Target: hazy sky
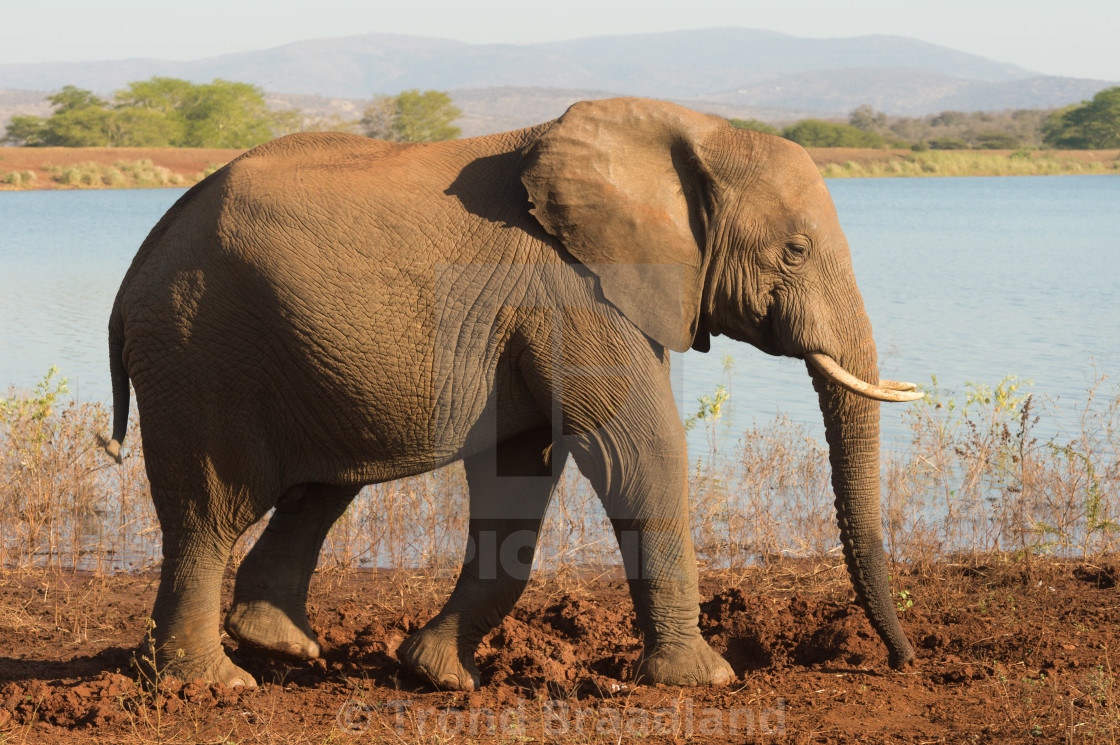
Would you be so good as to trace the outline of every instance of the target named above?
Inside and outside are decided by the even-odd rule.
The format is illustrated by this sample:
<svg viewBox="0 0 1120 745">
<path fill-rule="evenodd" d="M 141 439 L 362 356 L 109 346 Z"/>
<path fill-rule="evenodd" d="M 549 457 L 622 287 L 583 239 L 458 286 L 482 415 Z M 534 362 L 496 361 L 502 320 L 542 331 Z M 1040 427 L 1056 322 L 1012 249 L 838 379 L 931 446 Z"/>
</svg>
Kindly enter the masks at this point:
<svg viewBox="0 0 1120 745">
<path fill-rule="evenodd" d="M 729 26 L 765 29 L 814 38 L 885 34 L 908 36 L 1049 74 L 1120 81 L 1120 0 L 943 0 L 919 3 L 911 0 L 660 0 L 557 0 L 548 4 L 499 0 L 197 0 L 172 4 L 158 0 L 34 0 L 6 3 L 0 14 L 0 63 L 95 60 L 140 57 L 184 60 L 270 47 L 298 40 L 378 32 L 450 38 L 475 43 L 521 43 L 593 36 Z"/>
</svg>

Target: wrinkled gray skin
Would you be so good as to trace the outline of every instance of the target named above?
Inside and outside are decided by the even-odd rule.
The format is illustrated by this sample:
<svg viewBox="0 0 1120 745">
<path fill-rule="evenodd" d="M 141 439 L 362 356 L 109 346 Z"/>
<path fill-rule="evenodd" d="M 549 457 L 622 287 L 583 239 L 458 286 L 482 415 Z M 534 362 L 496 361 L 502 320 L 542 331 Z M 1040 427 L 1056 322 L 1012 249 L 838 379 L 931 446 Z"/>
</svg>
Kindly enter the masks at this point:
<svg viewBox="0 0 1120 745">
<path fill-rule="evenodd" d="M 876 350 L 836 213 L 817 169 L 802 148 L 779 138 L 733 129 L 724 121 L 660 102 L 621 99 L 577 104 L 555 123 L 488 137 L 430 144 L 390 144 L 342 134 L 292 135 L 256 148 L 194 187 L 163 217 L 142 245 L 119 290 L 110 323 L 115 453 L 125 433 L 131 378 L 139 408 L 147 470 L 163 534 L 164 561 L 153 616 L 159 668 L 180 678 L 252 685 L 253 678 L 226 658 L 219 640 L 219 582 L 235 539 L 275 506 L 268 528 L 240 566 L 226 630 L 240 642 L 279 655 L 313 659 L 320 650 L 304 611 L 308 584 L 326 533 L 362 485 L 418 474 L 463 459 L 470 490 L 470 540 L 461 575 L 443 611 L 399 648 L 401 661 L 443 688 L 472 689 L 481 685 L 472 657 L 482 637 L 510 611 L 525 586 L 539 526 L 562 466 L 570 454 L 598 492 L 618 536 L 645 649 L 639 680 L 684 685 L 720 685 L 735 675 L 698 633 L 697 567 L 689 531 L 685 436 L 669 385 L 669 351 L 706 347 L 709 333 L 727 335 L 775 355 L 828 354 L 859 379 L 877 381 Z M 896 668 L 914 658 L 891 603 L 880 529 L 877 403 L 836 388 L 810 366 L 827 430 L 841 536 L 854 587 Z"/>
</svg>

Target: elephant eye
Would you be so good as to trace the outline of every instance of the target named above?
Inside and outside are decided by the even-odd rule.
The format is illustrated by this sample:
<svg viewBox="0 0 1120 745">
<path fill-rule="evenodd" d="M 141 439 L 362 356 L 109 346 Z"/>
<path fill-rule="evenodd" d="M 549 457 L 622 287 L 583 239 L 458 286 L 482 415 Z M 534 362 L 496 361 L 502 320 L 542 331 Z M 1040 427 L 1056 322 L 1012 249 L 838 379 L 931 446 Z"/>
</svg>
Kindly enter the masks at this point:
<svg viewBox="0 0 1120 745">
<path fill-rule="evenodd" d="M 802 263 L 807 259 L 809 251 L 808 241 L 796 240 L 790 240 L 785 243 L 784 259 L 788 265 L 795 266 Z"/>
</svg>

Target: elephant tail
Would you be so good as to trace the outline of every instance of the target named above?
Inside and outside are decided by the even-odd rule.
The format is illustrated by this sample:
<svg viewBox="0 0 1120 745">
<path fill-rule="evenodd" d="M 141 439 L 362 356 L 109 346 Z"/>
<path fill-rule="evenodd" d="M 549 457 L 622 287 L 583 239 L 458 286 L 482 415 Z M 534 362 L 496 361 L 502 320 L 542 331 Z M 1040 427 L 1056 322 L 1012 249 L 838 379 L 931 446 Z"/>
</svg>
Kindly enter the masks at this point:
<svg viewBox="0 0 1120 745">
<path fill-rule="evenodd" d="M 124 326 L 119 307 L 114 307 L 110 320 L 108 334 L 110 357 L 110 368 L 113 397 L 113 425 L 111 439 L 107 441 L 100 433 L 96 438 L 98 443 L 118 464 L 122 462 L 121 446 L 127 432 L 130 403 L 130 388 L 129 377 L 123 361 L 124 337 Z"/>
</svg>

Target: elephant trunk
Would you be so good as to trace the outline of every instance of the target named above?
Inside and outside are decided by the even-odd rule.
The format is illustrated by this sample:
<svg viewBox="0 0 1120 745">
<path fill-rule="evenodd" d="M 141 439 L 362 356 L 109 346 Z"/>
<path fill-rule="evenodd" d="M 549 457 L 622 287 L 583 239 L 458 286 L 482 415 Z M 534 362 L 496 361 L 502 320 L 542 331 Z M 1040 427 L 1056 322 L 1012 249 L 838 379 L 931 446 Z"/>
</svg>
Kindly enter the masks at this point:
<svg viewBox="0 0 1120 745">
<path fill-rule="evenodd" d="M 879 425 L 879 402 L 846 390 L 831 382 L 814 365 L 806 363 L 820 401 L 829 449 L 836 509 L 845 559 L 857 597 L 872 625 L 888 648 L 890 666 L 896 670 L 914 660 L 914 652 L 901 627 L 891 595 L 886 557 L 882 540 L 880 508 Z M 838 361 L 844 369 L 865 381 L 879 381 L 874 343 L 871 336 L 869 323 L 863 315 L 857 343 Z"/>
</svg>

